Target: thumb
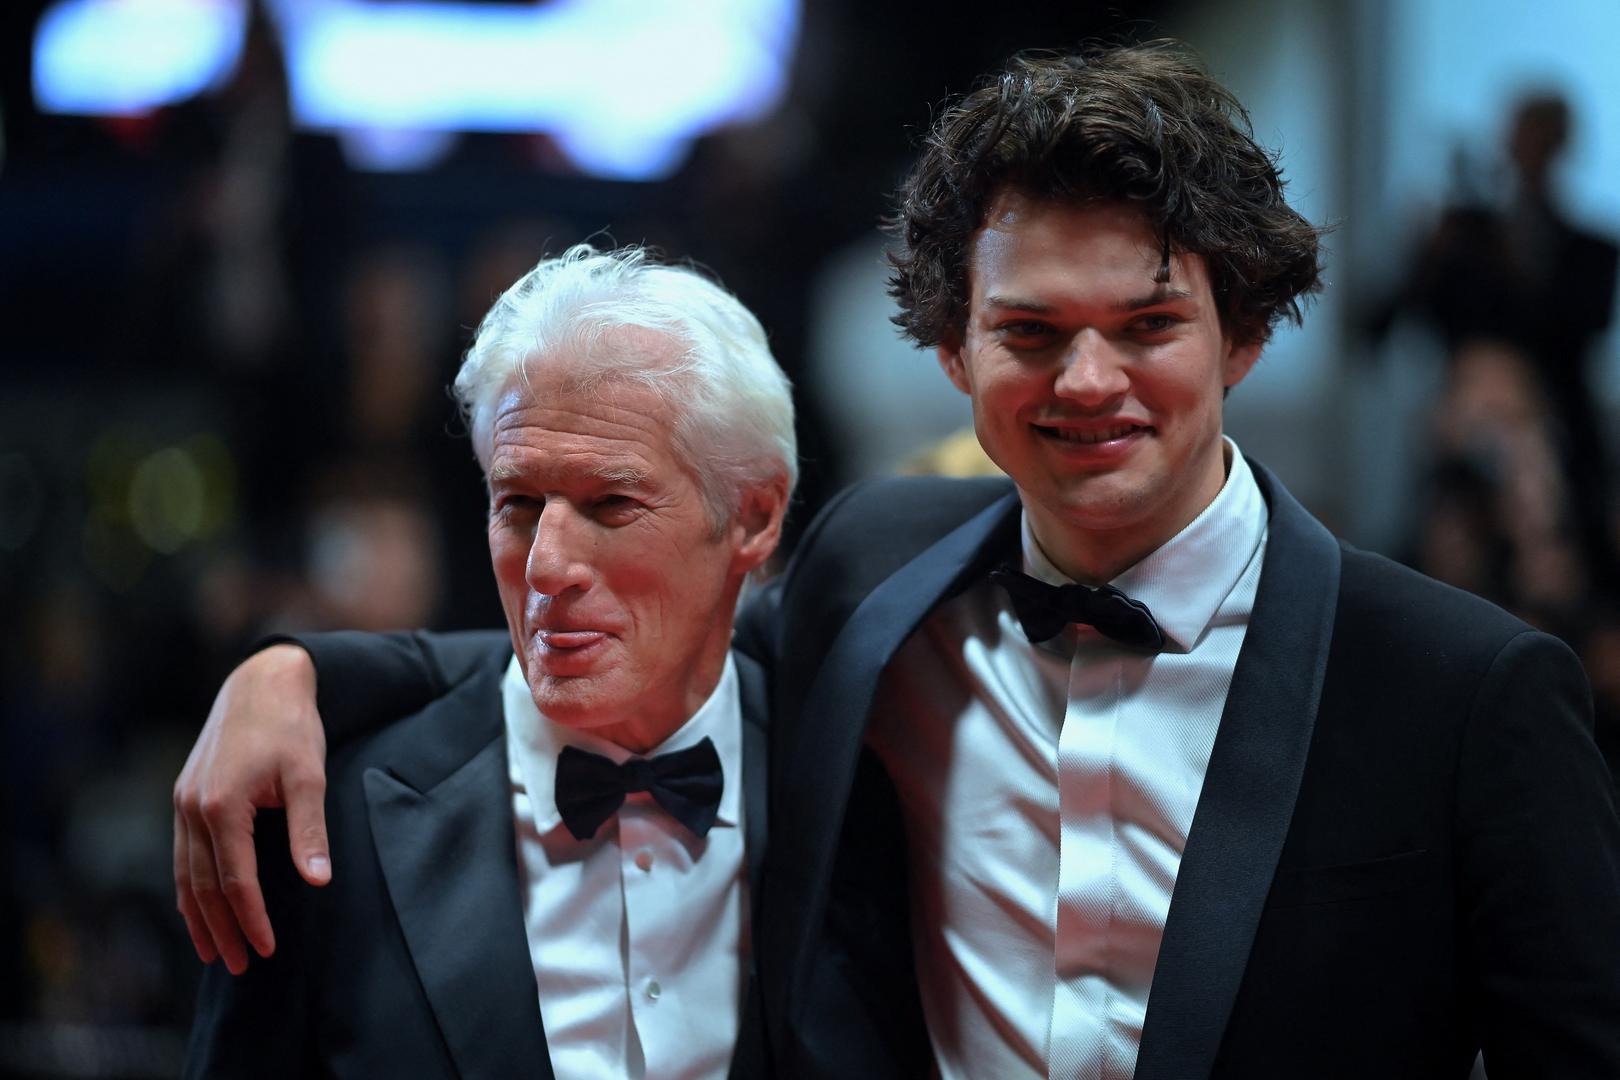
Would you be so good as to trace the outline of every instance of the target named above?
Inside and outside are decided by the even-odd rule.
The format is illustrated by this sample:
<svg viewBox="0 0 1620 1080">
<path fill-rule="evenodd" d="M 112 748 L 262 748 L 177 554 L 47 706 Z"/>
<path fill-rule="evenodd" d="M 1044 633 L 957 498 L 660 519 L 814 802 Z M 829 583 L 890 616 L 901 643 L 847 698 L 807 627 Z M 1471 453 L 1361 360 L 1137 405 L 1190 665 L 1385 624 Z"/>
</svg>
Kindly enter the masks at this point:
<svg viewBox="0 0 1620 1080">
<path fill-rule="evenodd" d="M 323 775 L 285 784 L 283 794 L 290 849 L 296 868 L 309 884 L 322 887 L 331 880 L 331 864 L 324 807 L 325 781 Z"/>
</svg>

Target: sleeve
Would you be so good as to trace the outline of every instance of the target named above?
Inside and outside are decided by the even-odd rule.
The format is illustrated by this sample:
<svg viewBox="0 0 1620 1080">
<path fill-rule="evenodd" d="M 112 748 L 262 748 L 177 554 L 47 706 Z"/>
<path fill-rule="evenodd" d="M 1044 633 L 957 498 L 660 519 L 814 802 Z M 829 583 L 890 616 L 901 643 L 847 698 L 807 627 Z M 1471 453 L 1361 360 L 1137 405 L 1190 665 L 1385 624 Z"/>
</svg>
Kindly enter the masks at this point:
<svg viewBox="0 0 1620 1080">
<path fill-rule="evenodd" d="M 270 637 L 259 644 L 260 649 L 276 643 L 293 643 L 309 652 L 317 673 L 317 706 L 326 728 L 329 745 L 336 746 L 372 733 L 400 718 L 413 714 L 468 677 L 508 638 L 505 631 L 471 631 L 439 634 L 425 631 L 378 633 L 335 631 Z"/>
<path fill-rule="evenodd" d="M 183 1076 L 188 1078 L 316 1075 L 319 1071 L 312 1059 L 314 1043 L 310 1027 L 305 945 L 292 868 L 284 821 L 278 812 L 262 811 L 256 836 L 266 902 L 277 930 L 277 948 L 269 959 L 253 956 L 245 974 L 232 977 L 219 960 L 207 966 L 201 981 Z"/>
<path fill-rule="evenodd" d="M 1464 962 L 1472 966 L 1487 1070 L 1493 1080 L 1551 1076 L 1572 1079 L 1620 1076 L 1620 831 L 1612 785 L 1593 739 L 1590 692 L 1578 660 L 1560 641 L 1529 630 L 1510 640 L 1496 657 L 1478 691 L 1462 745 L 1458 776 L 1458 887 L 1463 908 Z"/>
</svg>

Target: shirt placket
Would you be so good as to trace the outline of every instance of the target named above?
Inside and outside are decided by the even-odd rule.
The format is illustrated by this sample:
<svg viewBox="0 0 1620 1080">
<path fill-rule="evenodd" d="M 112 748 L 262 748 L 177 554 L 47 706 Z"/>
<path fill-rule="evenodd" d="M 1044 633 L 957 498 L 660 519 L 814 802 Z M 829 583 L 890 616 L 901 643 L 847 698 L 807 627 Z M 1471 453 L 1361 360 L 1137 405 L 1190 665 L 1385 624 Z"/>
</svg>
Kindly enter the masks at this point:
<svg viewBox="0 0 1620 1080">
<path fill-rule="evenodd" d="M 644 1063 L 646 1076 L 660 1076 L 660 1046 L 665 1041 L 661 1017 L 670 973 L 657 969 L 659 950 L 654 947 L 659 917 L 658 889 L 655 880 L 669 835 L 655 825 L 653 817 L 661 811 L 644 796 L 631 796 L 619 812 L 621 879 L 624 898 L 627 996 L 634 1039 Z"/>
<path fill-rule="evenodd" d="M 1055 976 L 1049 1039 L 1048 1076 L 1054 1080 L 1112 1080 L 1107 1032 L 1111 996 L 1109 950 L 1116 904 L 1118 844 L 1112 806 L 1123 667 L 1116 650 L 1083 632 L 1071 665 L 1068 702 L 1058 744 L 1060 841 L 1056 912 Z"/>
</svg>

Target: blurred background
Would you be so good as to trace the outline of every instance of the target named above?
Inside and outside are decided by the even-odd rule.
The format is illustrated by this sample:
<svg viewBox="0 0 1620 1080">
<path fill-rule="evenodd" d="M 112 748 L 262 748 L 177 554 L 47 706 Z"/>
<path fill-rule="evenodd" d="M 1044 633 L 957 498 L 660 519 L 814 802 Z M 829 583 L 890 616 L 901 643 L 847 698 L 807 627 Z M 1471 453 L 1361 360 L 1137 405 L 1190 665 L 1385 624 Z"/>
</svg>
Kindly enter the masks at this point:
<svg viewBox="0 0 1620 1080">
<path fill-rule="evenodd" d="M 1620 400 L 1614 237 L 1620 233 L 1620 7 L 1607 0 L 1402 0 L 1159 0 L 1125 5 L 1004 0 L 979 6 L 852 0 L 29 0 L 0 7 L 0 677 L 0 850 L 9 869 L 0 898 L 0 1075 L 166 1077 L 180 1067 L 198 968 L 172 904 L 169 789 L 219 681 L 252 640 L 271 629 L 499 626 L 484 546 L 481 479 L 445 388 L 482 311 L 528 265 L 577 241 L 648 243 L 711 268 L 761 317 L 800 394 L 805 475 L 797 526 L 840 484 L 904 466 L 968 421 L 965 400 L 891 329 L 878 220 L 934 104 L 1020 48 L 1071 46 L 1086 38 L 1184 37 L 1251 108 L 1258 138 L 1282 154 L 1295 206 L 1330 226 L 1328 286 L 1300 330 L 1283 329 L 1228 406 L 1229 431 L 1341 535 L 1499 602 L 1571 642 L 1588 664 L 1606 753 L 1620 761 L 1620 638 L 1615 451 Z"/>
</svg>

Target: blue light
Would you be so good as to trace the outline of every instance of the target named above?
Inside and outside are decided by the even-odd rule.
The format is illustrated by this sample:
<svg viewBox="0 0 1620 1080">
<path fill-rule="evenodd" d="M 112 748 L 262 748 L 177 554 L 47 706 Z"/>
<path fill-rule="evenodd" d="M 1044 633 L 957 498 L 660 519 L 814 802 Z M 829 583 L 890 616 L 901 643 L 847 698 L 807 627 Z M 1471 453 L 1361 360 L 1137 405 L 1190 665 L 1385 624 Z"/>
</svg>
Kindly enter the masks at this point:
<svg viewBox="0 0 1620 1080">
<path fill-rule="evenodd" d="M 139 114 L 159 105 L 186 99 L 224 80 L 238 61 L 245 33 L 245 8 L 241 0 L 61 0 L 46 11 L 36 32 L 33 73 L 35 98 L 42 111 L 72 114 L 115 115 Z"/>
<path fill-rule="evenodd" d="M 780 100 L 798 27 L 798 0 L 562 0 L 535 8 L 443 2 L 372 4 L 356 0 L 273 0 L 269 5 L 284 47 L 294 123 L 306 129 L 369 133 L 354 145 L 415 145 L 429 132 L 494 131 L 550 133 L 583 170 L 599 176 L 643 180 L 667 175 L 683 161 L 692 138 L 719 127 L 761 117 Z M 49 10 L 36 40 L 37 99 L 46 111 L 134 112 L 182 99 L 228 75 L 240 51 L 244 8 L 225 0 L 62 0 Z M 131 35 L 137 30 L 153 45 L 132 48 Z"/>
</svg>

